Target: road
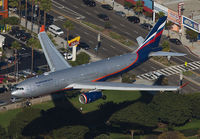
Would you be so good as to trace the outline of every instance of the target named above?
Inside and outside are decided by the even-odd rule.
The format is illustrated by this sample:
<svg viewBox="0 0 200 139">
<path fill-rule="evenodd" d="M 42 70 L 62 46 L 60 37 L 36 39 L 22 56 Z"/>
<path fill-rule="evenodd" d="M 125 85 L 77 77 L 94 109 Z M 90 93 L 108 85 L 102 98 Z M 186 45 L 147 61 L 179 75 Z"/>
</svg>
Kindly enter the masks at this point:
<svg viewBox="0 0 200 139">
<path fill-rule="evenodd" d="M 59 0 L 55 3 L 59 3 L 63 6 L 61 7 L 53 6 L 53 9 L 59 12 L 61 14 L 59 15 L 53 12 L 50 13 L 55 16 L 53 17 L 58 17 L 62 15 L 64 15 L 61 17 L 67 16 L 68 10 L 71 9 L 70 11 L 76 11 L 76 15 L 83 16 L 85 17 L 84 20 L 101 26 L 104 26 L 105 22 L 96 17 L 98 13 L 104 13 L 108 14 L 111 20 L 112 28 L 113 26 L 115 27 L 111 29 L 114 31 L 125 36 L 130 39 L 134 41 L 138 36 L 142 36 L 145 37 L 148 33 L 149 32 L 142 28 L 137 24 L 133 24 L 129 22 L 125 19 L 114 14 L 114 11 L 108 11 L 100 7 L 100 5 L 98 2 L 96 7 L 88 7 L 81 2 L 76 0 L 72 1 L 74 2 L 64 1 Z M 102 42 L 102 46 L 100 49 L 99 54 L 102 58 L 115 56 L 116 55 L 125 54 L 123 53 L 131 52 L 130 49 L 124 47 L 105 38 L 103 38 Z M 75 29 L 70 32 L 70 34 L 76 35 L 77 31 L 79 36 L 81 36 L 81 40 L 82 40 L 88 43 L 92 48 L 93 49 L 89 51 L 95 53 L 94 48 L 95 44 L 94 46 L 93 42 L 97 42 L 97 34 L 92 33 L 92 32 L 84 27 L 80 26 L 80 24 L 75 23 Z M 186 49 L 182 46 L 178 46 L 172 43 L 170 43 L 171 49 L 173 51 L 181 52 L 183 53 L 187 53 L 187 56 L 181 57 L 174 57 L 170 59 L 178 64 L 183 64 L 185 61 L 190 62 L 195 61 L 199 61 L 200 59 L 196 57 L 189 53 L 187 49 Z M 148 61 L 143 64 L 132 71 L 136 75 L 145 73 L 149 71 L 160 69 L 164 68 L 163 67 L 155 63 Z M 192 83 L 186 87 L 185 92 L 192 91 L 199 91 L 200 87 Z M 179 77 L 177 76 L 170 76 L 169 83 L 175 85 L 173 84 L 178 84 Z M 62 24 L 65 22 L 64 18 L 61 19 L 63 20 L 56 20 L 55 24 L 56 24 L 62 28 Z M 73 15 L 69 15 L 69 16 L 77 18 L 77 16 Z M 200 70 L 195 70 L 196 72 L 200 72 Z M 162 36 L 162 40 L 163 42 L 163 38 L 167 38 Z M 136 47 L 131 48 L 135 50 Z"/>
</svg>

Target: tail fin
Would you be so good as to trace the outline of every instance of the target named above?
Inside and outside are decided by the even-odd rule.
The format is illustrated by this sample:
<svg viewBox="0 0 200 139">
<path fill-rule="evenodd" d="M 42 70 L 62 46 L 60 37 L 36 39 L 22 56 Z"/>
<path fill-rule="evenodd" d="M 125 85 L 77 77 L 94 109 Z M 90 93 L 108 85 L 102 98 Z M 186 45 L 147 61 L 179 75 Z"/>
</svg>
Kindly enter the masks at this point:
<svg viewBox="0 0 200 139">
<path fill-rule="evenodd" d="M 149 53 L 153 51 L 160 51 L 159 47 L 159 43 L 161 38 L 162 32 L 163 32 L 167 17 L 165 16 L 161 18 L 160 18 L 153 28 L 147 36 L 144 41 L 138 48 L 135 52 L 137 52 L 140 56 L 140 54 L 148 56 Z"/>
</svg>

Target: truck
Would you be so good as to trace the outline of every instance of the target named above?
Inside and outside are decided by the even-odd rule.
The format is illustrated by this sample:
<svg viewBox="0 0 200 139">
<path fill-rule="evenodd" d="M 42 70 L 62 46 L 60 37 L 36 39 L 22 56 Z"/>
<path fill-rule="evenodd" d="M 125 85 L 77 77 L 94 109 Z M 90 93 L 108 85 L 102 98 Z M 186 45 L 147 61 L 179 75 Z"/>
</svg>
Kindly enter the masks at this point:
<svg viewBox="0 0 200 139">
<path fill-rule="evenodd" d="M 5 37 L 1 35 L 0 36 L 0 58 L 2 56 L 3 46 L 5 43 Z"/>
</svg>

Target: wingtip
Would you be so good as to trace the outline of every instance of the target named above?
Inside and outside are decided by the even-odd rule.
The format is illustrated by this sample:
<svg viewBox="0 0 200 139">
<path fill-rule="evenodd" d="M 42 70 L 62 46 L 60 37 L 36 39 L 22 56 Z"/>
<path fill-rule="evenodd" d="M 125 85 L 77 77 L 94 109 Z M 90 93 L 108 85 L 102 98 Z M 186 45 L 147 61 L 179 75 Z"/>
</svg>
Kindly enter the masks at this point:
<svg viewBox="0 0 200 139">
<path fill-rule="evenodd" d="M 40 29 L 40 32 L 44 32 L 45 30 L 45 26 L 43 24 Z"/>
</svg>

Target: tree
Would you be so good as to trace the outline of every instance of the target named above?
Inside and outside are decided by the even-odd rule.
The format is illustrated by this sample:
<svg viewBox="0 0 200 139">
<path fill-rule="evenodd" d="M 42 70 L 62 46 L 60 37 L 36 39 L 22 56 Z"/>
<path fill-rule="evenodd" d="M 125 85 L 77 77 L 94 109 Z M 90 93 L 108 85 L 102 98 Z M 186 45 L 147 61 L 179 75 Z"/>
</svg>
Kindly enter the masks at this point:
<svg viewBox="0 0 200 139">
<path fill-rule="evenodd" d="M 5 129 L 0 125 L 0 135 L 1 139 L 7 139 L 8 137 L 7 138 L 7 133 Z"/>
<path fill-rule="evenodd" d="M 128 9 L 128 13 L 129 15 L 129 11 L 133 6 L 133 4 L 129 2 L 125 1 L 124 2 L 124 7 L 127 7 Z"/>
<path fill-rule="evenodd" d="M 200 119 L 200 106 L 199 108 L 200 104 L 200 93 L 193 93 L 186 96 L 189 98 L 189 103 L 191 104 L 192 116 L 192 117 Z"/>
<path fill-rule="evenodd" d="M 115 113 L 110 117 L 110 121 L 116 123 L 132 123 L 134 127 L 134 124 L 137 124 L 145 126 L 156 126 L 158 121 L 157 121 L 154 110 L 153 112 L 151 108 L 146 104 L 139 102 L 132 104 L 125 108 L 120 110 Z"/>
<path fill-rule="evenodd" d="M 51 132 L 53 138 L 66 139 L 80 138 L 78 139 L 84 138 L 85 135 L 89 130 L 87 127 L 79 125 L 74 125 L 76 126 L 66 126 L 59 129 L 53 130 L 52 134 Z"/>
<path fill-rule="evenodd" d="M 38 16 L 37 20 L 38 26 L 38 34 L 40 30 L 40 19 L 41 21 L 40 9 L 41 5 L 40 7 L 41 0 L 36 0 L 36 2 L 38 6 Z"/>
<path fill-rule="evenodd" d="M 41 0 L 40 3 L 40 7 L 42 11 L 43 9 L 44 13 L 44 25 L 46 25 L 46 13 L 51 10 L 52 4 L 51 0 Z"/>
<path fill-rule="evenodd" d="M 20 42 L 14 41 L 11 45 L 11 46 L 14 50 L 15 54 L 15 64 L 14 62 L 15 66 L 15 73 L 16 73 L 16 67 L 17 69 L 16 65 L 18 62 L 17 56 L 18 54 L 18 50 L 22 49 L 21 48 L 21 44 L 18 43 Z M 16 74 L 15 74 L 15 78 L 16 78 Z"/>
<path fill-rule="evenodd" d="M 27 13 L 28 9 L 27 8 L 27 4 L 28 0 L 25 0 L 25 27 L 27 30 Z"/>
<path fill-rule="evenodd" d="M 21 0 L 10 0 L 9 2 L 9 6 L 13 7 L 17 7 L 18 11 L 19 11 L 20 21 L 21 23 Z"/>
<path fill-rule="evenodd" d="M 63 26 L 67 31 L 67 40 L 68 42 L 69 35 L 69 31 L 74 29 L 74 24 L 69 20 L 67 20 L 63 25 Z"/>
<path fill-rule="evenodd" d="M 186 38 L 188 38 L 192 43 L 192 47 L 193 45 L 193 43 L 196 39 L 197 41 L 198 33 L 190 29 L 186 29 Z"/>
<path fill-rule="evenodd" d="M 162 46 L 162 50 L 168 52 L 170 51 L 170 46 L 168 41 L 166 39 L 164 42 L 163 40 Z"/>
<path fill-rule="evenodd" d="M 172 27 L 173 23 L 170 21 L 168 21 L 165 25 L 165 29 L 168 30 L 168 37 L 171 37 L 169 35 L 169 31 Z"/>
<path fill-rule="evenodd" d="M 165 93 L 159 93 L 154 96 L 152 102 L 149 104 L 150 106 L 156 114 L 157 120 L 158 118 L 160 122 L 168 124 L 169 126 L 170 127 L 174 125 L 180 125 L 186 123 L 192 116 L 191 106 L 186 96 L 179 94 L 177 94 L 172 92 L 169 92 Z"/>
<path fill-rule="evenodd" d="M 136 76 L 133 74 L 128 73 L 124 73 L 123 75 L 122 73 L 122 82 L 125 83 L 133 83 L 134 79 L 135 81 Z"/>
<path fill-rule="evenodd" d="M 133 8 L 136 13 L 137 14 L 141 14 L 142 13 L 144 8 L 142 0 L 138 0 L 137 2 L 136 0 L 136 4 L 134 8 Z"/>
<path fill-rule="evenodd" d="M 185 136 L 181 133 L 177 131 L 167 131 L 169 132 L 165 132 L 159 135 L 158 139 L 186 139 L 186 137 L 183 137 Z"/>
<path fill-rule="evenodd" d="M 158 19 L 166 15 L 165 14 L 165 13 L 161 11 L 156 14 L 156 19 Z"/>
<path fill-rule="evenodd" d="M 31 32 L 33 32 L 33 24 L 34 12 L 35 0 L 30 0 L 31 2 L 32 7 L 31 16 Z"/>
<path fill-rule="evenodd" d="M 30 46 L 31 46 L 32 50 L 32 61 L 31 64 L 32 62 L 31 67 L 31 73 L 32 75 L 34 64 L 34 49 L 37 47 L 35 41 L 36 43 L 36 41 L 33 37 L 29 39 L 27 44 Z"/>
</svg>

